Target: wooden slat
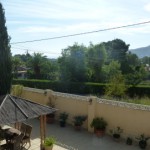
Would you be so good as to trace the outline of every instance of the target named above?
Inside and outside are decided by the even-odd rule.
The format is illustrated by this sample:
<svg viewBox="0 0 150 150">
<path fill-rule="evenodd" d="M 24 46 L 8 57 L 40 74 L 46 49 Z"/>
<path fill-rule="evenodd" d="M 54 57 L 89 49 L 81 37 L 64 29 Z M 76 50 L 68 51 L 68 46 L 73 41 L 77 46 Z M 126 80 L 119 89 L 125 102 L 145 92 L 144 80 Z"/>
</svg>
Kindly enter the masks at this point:
<svg viewBox="0 0 150 150">
<path fill-rule="evenodd" d="M 44 115 L 43 118 L 43 127 L 44 125 L 43 131 L 44 135 L 43 135 L 45 140 L 46 136 L 46 115 Z"/>
<path fill-rule="evenodd" d="M 42 149 L 43 141 L 43 116 L 40 116 L 40 135 L 41 139 L 40 137 L 41 141 L 41 147 Z"/>
</svg>

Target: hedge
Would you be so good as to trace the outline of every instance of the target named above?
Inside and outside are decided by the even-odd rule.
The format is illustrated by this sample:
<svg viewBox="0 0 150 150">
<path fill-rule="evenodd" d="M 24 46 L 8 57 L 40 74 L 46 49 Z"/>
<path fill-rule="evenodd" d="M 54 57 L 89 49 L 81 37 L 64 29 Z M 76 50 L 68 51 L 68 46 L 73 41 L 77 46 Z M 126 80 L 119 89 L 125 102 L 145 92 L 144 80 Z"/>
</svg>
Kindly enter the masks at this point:
<svg viewBox="0 0 150 150">
<path fill-rule="evenodd" d="M 12 83 L 13 84 L 20 84 L 27 87 L 42 89 L 50 89 L 59 92 L 68 93 L 77 94 L 88 95 L 86 94 L 99 95 L 104 95 L 105 88 L 106 84 L 96 83 L 84 82 L 86 83 L 74 82 L 61 82 L 57 81 L 41 80 L 18 79 L 14 79 Z M 130 86 L 127 91 L 127 95 L 132 96 L 130 97 L 136 96 L 143 97 L 141 96 L 146 96 L 150 97 L 150 86 L 145 86 L 141 85 L 143 86 L 138 86 L 134 87 Z"/>
</svg>

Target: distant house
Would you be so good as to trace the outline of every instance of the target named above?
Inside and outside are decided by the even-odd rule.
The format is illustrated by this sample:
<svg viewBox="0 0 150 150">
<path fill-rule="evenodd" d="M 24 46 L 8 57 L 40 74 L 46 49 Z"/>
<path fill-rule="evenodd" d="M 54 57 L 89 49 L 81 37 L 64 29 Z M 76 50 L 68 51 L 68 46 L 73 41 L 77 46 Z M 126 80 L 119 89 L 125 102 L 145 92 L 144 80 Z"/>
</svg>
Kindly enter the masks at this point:
<svg viewBox="0 0 150 150">
<path fill-rule="evenodd" d="M 30 68 L 25 67 L 21 66 L 17 68 L 17 77 L 20 79 L 26 79 L 27 77 L 27 72 Z"/>
<path fill-rule="evenodd" d="M 146 64 L 145 67 L 146 71 L 149 71 L 150 73 L 150 65 L 148 64 Z"/>
</svg>

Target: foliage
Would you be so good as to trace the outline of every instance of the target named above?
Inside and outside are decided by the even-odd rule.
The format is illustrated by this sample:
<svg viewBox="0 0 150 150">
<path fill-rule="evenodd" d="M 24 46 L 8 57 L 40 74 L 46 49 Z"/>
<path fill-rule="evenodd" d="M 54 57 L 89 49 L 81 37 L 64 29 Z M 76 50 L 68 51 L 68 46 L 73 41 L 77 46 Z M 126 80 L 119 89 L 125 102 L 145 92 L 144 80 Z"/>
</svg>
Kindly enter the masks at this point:
<svg viewBox="0 0 150 150">
<path fill-rule="evenodd" d="M 70 46 L 65 49 L 62 50 L 62 55 L 58 60 L 60 68 L 60 79 L 64 81 L 76 81 L 74 82 L 82 81 L 86 81 L 86 70 L 85 55 L 86 47 L 82 45 L 78 45 L 76 42 L 73 46 Z"/>
<path fill-rule="evenodd" d="M 87 119 L 87 116 L 85 116 L 77 115 L 76 117 L 75 115 L 73 119 L 75 120 L 73 121 L 75 126 L 82 126 L 83 122 Z"/>
<path fill-rule="evenodd" d="M 114 76 L 110 79 L 109 83 L 110 84 L 106 86 L 105 93 L 108 97 L 109 96 L 120 98 L 124 96 L 125 94 L 125 90 L 126 92 L 127 88 L 125 84 L 125 81 L 122 74 L 118 74 Z"/>
<path fill-rule="evenodd" d="M 2 95 L 6 94 L 10 92 L 12 76 L 12 68 L 11 61 L 10 44 L 10 37 L 9 37 L 7 32 L 7 28 L 5 24 L 6 23 L 4 10 L 2 5 L 0 2 L 0 95 Z"/>
<path fill-rule="evenodd" d="M 143 134 L 141 134 L 140 137 L 139 137 L 135 139 L 139 140 L 139 145 L 141 149 L 145 149 L 147 146 L 147 141 L 148 139 L 149 141 L 150 137 L 145 137 L 145 135 Z"/>
<path fill-rule="evenodd" d="M 12 87 L 11 94 L 15 96 L 21 97 L 23 90 L 23 86 L 21 85 L 13 85 Z"/>
<path fill-rule="evenodd" d="M 94 129 L 106 130 L 105 129 L 107 125 L 107 122 L 101 117 L 102 118 L 97 117 L 93 119 L 91 123 L 91 127 L 94 127 Z"/>
<path fill-rule="evenodd" d="M 87 55 L 87 61 L 89 72 L 90 80 L 96 82 L 102 81 L 101 80 L 101 73 L 102 67 L 104 63 L 106 60 L 106 50 L 104 46 L 104 44 L 99 44 L 95 45 L 91 44 L 88 49 L 87 53 L 86 57 Z"/>
<path fill-rule="evenodd" d="M 132 143 L 133 141 L 131 137 L 127 137 L 126 142 L 127 145 L 132 145 Z"/>
<path fill-rule="evenodd" d="M 127 84 L 134 86 L 138 85 L 146 76 L 146 72 L 143 66 L 135 66 L 137 67 L 132 67 L 132 72 L 126 75 L 126 80 Z"/>
<path fill-rule="evenodd" d="M 110 130 L 110 132 L 114 138 L 120 138 L 120 134 L 123 132 L 123 128 L 122 130 L 119 126 L 115 128 Z"/>
<path fill-rule="evenodd" d="M 111 78 L 112 78 L 119 74 L 121 74 L 120 65 L 121 64 L 117 61 L 113 61 L 115 60 L 111 61 L 108 65 L 104 65 L 102 69 L 103 77 L 104 75 L 104 79 L 107 83 L 110 79 Z"/>
<path fill-rule="evenodd" d="M 91 94 L 100 96 L 104 95 L 106 85 L 107 86 L 111 86 L 108 84 L 95 83 L 85 82 L 65 82 L 52 81 L 46 80 L 36 80 L 18 79 L 14 79 L 13 82 L 13 84 L 19 84 L 27 87 L 43 89 L 51 89 L 55 91 L 67 93 L 80 94 L 85 94 L 83 95 Z M 138 85 L 140 86 L 132 87 L 128 87 L 126 94 L 131 97 L 135 97 L 136 96 L 141 97 L 145 96 L 150 97 L 150 86 L 148 85 Z"/>
<path fill-rule="evenodd" d="M 17 75 L 18 69 L 22 64 L 23 66 L 23 64 L 20 58 L 16 56 L 15 56 L 13 57 L 12 58 L 12 65 L 13 77 L 16 78 L 17 78 Z"/>
<path fill-rule="evenodd" d="M 61 112 L 63 113 L 60 113 L 59 117 L 59 121 L 62 122 L 66 122 L 66 121 L 68 118 L 69 114 L 65 112 Z"/>
<path fill-rule="evenodd" d="M 44 142 L 44 146 L 52 146 L 56 143 L 56 139 L 53 137 L 47 137 Z"/>
<path fill-rule="evenodd" d="M 108 62 L 112 61 L 110 60 L 115 60 L 119 62 L 121 65 L 121 72 L 124 73 L 126 72 L 126 65 L 127 67 L 126 58 L 129 47 L 129 44 L 126 44 L 123 40 L 119 39 L 114 39 L 114 40 L 106 42 L 104 42 L 104 46 L 105 45 L 108 57 Z"/>
<path fill-rule="evenodd" d="M 46 57 L 47 56 L 43 56 L 41 53 L 34 53 L 32 57 L 30 57 L 30 60 L 28 62 L 29 67 L 31 68 L 29 72 L 28 73 L 29 76 L 34 78 L 36 79 L 40 79 L 42 78 L 42 74 L 44 73 L 42 73 L 45 68 L 46 68 L 48 72 L 49 70 L 48 71 L 49 67 L 48 65 L 50 65 L 47 60 Z"/>
</svg>

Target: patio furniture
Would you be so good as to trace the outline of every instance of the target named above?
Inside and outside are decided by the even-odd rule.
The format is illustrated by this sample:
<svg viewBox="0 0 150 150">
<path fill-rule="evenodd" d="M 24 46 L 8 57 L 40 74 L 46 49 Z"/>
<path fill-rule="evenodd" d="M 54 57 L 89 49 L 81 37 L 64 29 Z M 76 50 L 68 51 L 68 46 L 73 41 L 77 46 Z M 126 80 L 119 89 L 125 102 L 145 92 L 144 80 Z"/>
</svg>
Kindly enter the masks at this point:
<svg viewBox="0 0 150 150">
<path fill-rule="evenodd" d="M 22 148 L 22 140 L 24 136 L 24 134 L 21 134 L 17 136 L 9 142 L 5 144 L 1 145 L 0 149 L 3 150 L 21 150 Z"/>
<path fill-rule="evenodd" d="M 8 128 L 10 129 L 4 129 L 4 136 L 6 140 L 6 143 L 10 143 L 12 139 L 13 139 L 22 133 L 17 129 L 13 128 Z"/>
<path fill-rule="evenodd" d="M 20 129 L 19 129 L 21 133 L 24 133 L 25 135 L 27 125 L 25 123 L 21 123 Z"/>
<path fill-rule="evenodd" d="M 31 139 L 30 138 L 32 130 L 32 126 L 26 124 L 26 131 L 22 141 L 23 146 L 24 144 L 27 145 L 25 144 L 29 143 L 29 148 L 31 145 Z"/>
</svg>

